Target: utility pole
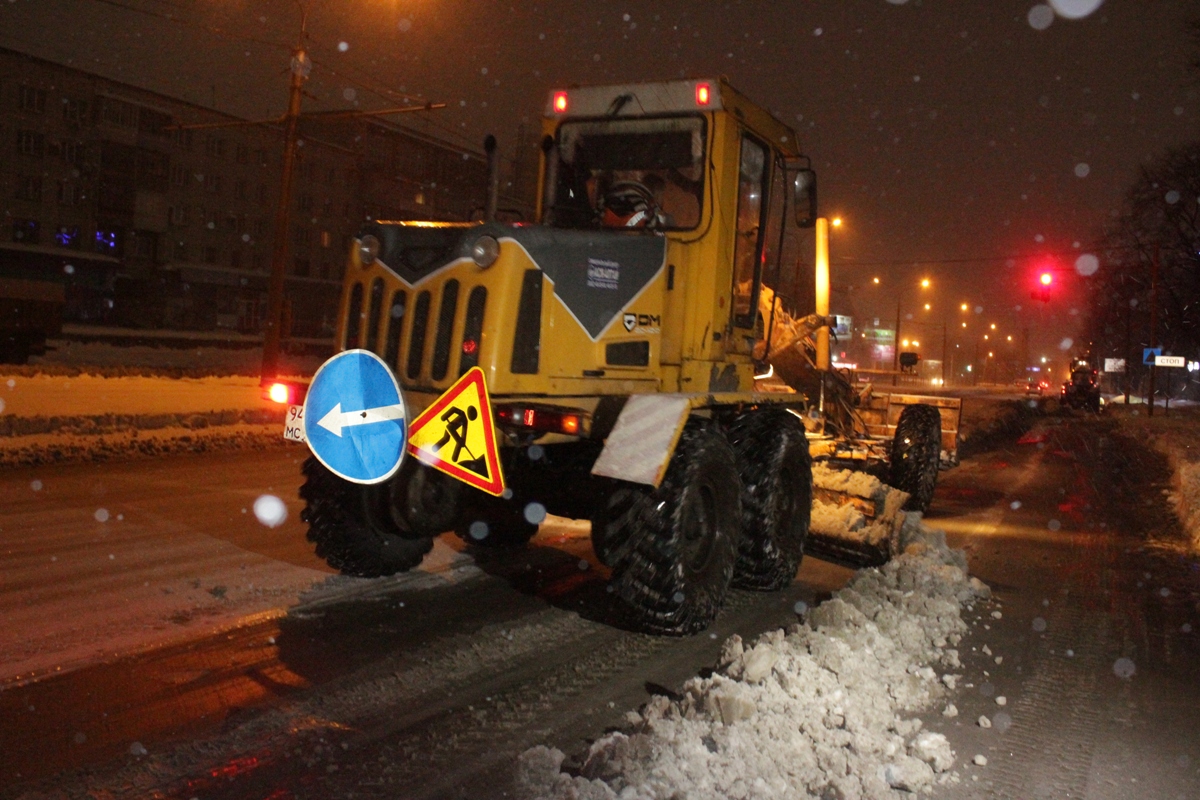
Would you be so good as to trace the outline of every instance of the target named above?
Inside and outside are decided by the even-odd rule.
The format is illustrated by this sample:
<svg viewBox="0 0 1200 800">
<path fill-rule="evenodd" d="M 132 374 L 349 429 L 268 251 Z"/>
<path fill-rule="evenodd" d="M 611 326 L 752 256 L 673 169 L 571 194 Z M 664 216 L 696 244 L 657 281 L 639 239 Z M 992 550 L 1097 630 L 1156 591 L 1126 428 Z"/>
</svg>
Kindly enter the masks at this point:
<svg viewBox="0 0 1200 800">
<path fill-rule="evenodd" d="M 1154 349 L 1157 345 L 1157 291 L 1159 264 L 1159 245 L 1155 243 L 1151 265 L 1151 297 L 1150 320 L 1150 348 Z M 1156 372 L 1156 365 L 1152 362 L 1150 366 L 1148 416 L 1153 416 Z"/>
<path fill-rule="evenodd" d="M 943 342 L 942 353 L 941 376 L 941 385 L 944 389 L 946 385 L 947 373 L 948 345 L 948 323 L 944 316 L 943 323 Z"/>
<path fill-rule="evenodd" d="M 894 346 L 893 381 L 893 386 L 898 385 L 898 376 L 900 368 L 899 362 L 901 342 L 900 336 L 902 291 L 897 293 L 897 303 Z"/>
<path fill-rule="evenodd" d="M 268 314 L 265 324 L 262 362 L 260 375 L 264 382 L 277 377 L 283 332 L 281 328 L 283 314 L 285 282 L 290 251 L 290 226 L 292 190 L 298 141 L 298 131 L 303 85 L 311 69 L 311 63 L 305 49 L 307 10 L 302 6 L 301 28 L 298 43 L 292 56 L 289 104 L 285 119 L 285 143 L 280 193 L 275 218 L 275 239 L 268 290 Z"/>
</svg>

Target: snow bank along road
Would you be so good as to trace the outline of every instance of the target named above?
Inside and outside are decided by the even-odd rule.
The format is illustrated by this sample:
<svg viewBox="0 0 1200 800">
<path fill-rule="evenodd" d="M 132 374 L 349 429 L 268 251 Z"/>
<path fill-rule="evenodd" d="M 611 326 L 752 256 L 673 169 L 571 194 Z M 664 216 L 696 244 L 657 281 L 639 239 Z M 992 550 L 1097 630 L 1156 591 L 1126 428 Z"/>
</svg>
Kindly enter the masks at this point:
<svg viewBox="0 0 1200 800">
<path fill-rule="evenodd" d="M 553 796 L 569 782 L 595 796 L 669 797 L 674 784 L 692 787 L 688 797 L 885 796 L 928 785 L 935 797 L 1200 797 L 1196 677 L 1197 574 L 1161 495 L 1168 476 L 1162 459 L 1117 436 L 1106 421 L 1074 419 L 1037 429 L 1021 443 L 978 455 L 944 478 L 930 523 L 971 551 L 972 570 L 995 588 L 993 601 L 974 601 L 952 567 L 918 553 L 886 572 L 855 578 L 855 594 L 829 600 L 851 573 L 808 558 L 795 585 L 780 595 L 737 594 L 711 633 L 687 639 L 657 639 L 623 631 L 610 619 L 602 575 L 578 526 L 543 531 L 527 553 L 468 557 L 444 540 L 442 567 L 389 581 L 327 582 L 296 530 L 266 528 L 240 511 L 267 485 L 294 498 L 296 453 L 201 455 L 107 466 L 102 495 L 82 478 L 64 495 L 71 467 L 43 468 L 43 491 L 58 485 L 56 503 L 25 507 L 27 526 L 50 530 L 72 514 L 85 518 L 98 547 L 50 540 L 38 558 L 122 555 L 101 545 L 128 535 L 124 557 L 186 541 L 201 542 L 213 563 L 184 576 L 177 557 L 148 557 L 134 575 L 108 577 L 137 590 L 192 587 L 195 606 L 219 608 L 266 584 L 258 568 L 272 563 L 299 593 L 295 570 L 327 583 L 284 616 L 274 612 L 220 632 L 0 690 L 0 794 L 7 796 L 111 796 L 496 797 L 537 788 Z M 56 627 L 108 592 L 103 578 L 89 577 L 88 590 L 43 615 L 26 617 L 22 628 Z M 76 563 L 76 571 L 16 588 L 13 598 L 95 572 L 95 564 Z M 159 503 L 132 487 L 160 473 Z M 4 475 L 23 481 L 30 496 L 32 475 L 22 470 Z M 865 607 L 876 618 L 874 631 L 857 616 Z M 202 628 L 202 614 L 171 625 Z M 863 642 L 896 660 L 867 657 Z M 893 638 L 893 623 L 918 627 Z M 812 627 L 791 629 L 800 611 Z M 149 595 L 127 602 L 137 613 Z M 100 523 L 98 496 L 111 517 Z"/>
</svg>

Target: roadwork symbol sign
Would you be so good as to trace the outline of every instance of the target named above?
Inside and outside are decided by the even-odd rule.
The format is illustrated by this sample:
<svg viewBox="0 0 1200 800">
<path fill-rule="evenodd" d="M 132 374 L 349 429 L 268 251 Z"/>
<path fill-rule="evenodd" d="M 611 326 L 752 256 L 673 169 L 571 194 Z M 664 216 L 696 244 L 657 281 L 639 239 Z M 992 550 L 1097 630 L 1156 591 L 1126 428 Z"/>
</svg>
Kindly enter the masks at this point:
<svg viewBox="0 0 1200 800">
<path fill-rule="evenodd" d="M 476 366 L 466 373 L 439 398 L 411 422 L 407 450 L 423 463 L 492 495 L 500 496 L 505 489 L 496 443 L 493 417 L 482 370 Z"/>
<path fill-rule="evenodd" d="M 315 374 L 306 396 L 302 414 L 304 435 L 315 457 L 334 473 L 346 480 L 362 484 L 373 484 L 387 480 L 397 471 L 404 457 L 407 431 L 405 404 L 396 379 L 384 361 L 372 351 L 357 349 L 339 353 L 324 363 Z"/>
<path fill-rule="evenodd" d="M 1153 348 L 1143 348 L 1143 365 L 1155 365 L 1155 358 L 1162 355 L 1163 347 L 1157 347 Z"/>
</svg>

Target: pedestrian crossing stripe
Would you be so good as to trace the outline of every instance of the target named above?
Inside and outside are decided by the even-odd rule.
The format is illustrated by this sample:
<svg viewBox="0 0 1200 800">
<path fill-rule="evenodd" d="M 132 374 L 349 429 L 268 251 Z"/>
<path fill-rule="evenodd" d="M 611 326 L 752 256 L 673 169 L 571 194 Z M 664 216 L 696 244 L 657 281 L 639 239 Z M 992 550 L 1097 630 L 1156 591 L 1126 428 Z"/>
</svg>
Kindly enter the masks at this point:
<svg viewBox="0 0 1200 800">
<path fill-rule="evenodd" d="M 482 369 L 474 366 L 432 404 L 414 419 L 409 427 L 407 450 L 422 463 L 492 495 L 499 496 L 506 490 L 500 465 L 491 406 Z"/>
</svg>

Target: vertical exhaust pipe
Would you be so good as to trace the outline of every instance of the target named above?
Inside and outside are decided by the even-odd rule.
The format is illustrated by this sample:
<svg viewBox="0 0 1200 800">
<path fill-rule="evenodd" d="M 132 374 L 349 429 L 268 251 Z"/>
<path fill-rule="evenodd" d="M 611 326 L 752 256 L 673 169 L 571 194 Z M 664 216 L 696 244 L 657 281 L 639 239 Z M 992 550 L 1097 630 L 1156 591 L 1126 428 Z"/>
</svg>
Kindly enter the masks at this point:
<svg viewBox="0 0 1200 800">
<path fill-rule="evenodd" d="M 488 178 L 488 188 L 485 212 L 485 221 L 494 222 L 497 214 L 499 187 L 499 158 L 497 152 L 497 141 L 494 135 L 489 134 L 485 139 L 484 146 L 487 158 Z"/>
</svg>

